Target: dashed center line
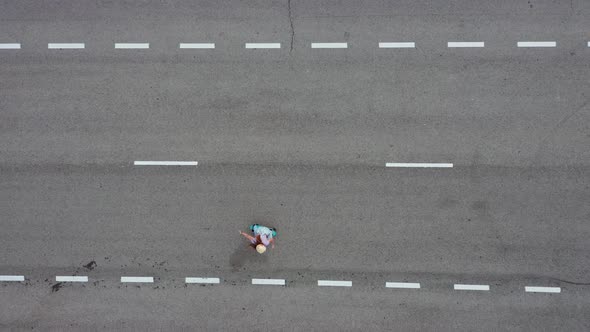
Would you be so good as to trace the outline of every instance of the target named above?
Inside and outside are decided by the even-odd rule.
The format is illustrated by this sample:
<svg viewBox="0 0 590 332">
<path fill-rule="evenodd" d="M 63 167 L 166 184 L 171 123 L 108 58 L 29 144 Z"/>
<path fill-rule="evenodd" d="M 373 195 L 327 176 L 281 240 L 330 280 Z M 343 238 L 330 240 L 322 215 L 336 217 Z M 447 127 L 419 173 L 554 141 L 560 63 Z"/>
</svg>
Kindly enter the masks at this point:
<svg viewBox="0 0 590 332">
<path fill-rule="evenodd" d="M 485 43 L 483 42 L 448 42 L 448 48 L 481 48 L 485 47 Z"/>
<path fill-rule="evenodd" d="M 246 49 L 279 49 L 281 48 L 281 44 L 279 43 L 246 43 L 245 46 Z"/>
<path fill-rule="evenodd" d="M 56 278 L 55 278 L 57 282 L 88 282 L 88 277 L 86 276 L 56 276 Z"/>
<path fill-rule="evenodd" d="M 379 42 L 379 48 L 415 48 L 415 42 Z"/>
<path fill-rule="evenodd" d="M 352 281 L 345 281 L 325 280 L 318 280 L 318 286 L 323 286 L 342 287 L 352 287 Z"/>
<path fill-rule="evenodd" d="M 0 275 L 0 281 L 24 281 L 25 279 L 23 275 Z"/>
<path fill-rule="evenodd" d="M 215 48 L 215 44 L 213 43 L 180 43 L 179 46 L 180 49 L 213 49 Z"/>
<path fill-rule="evenodd" d="M 49 43 L 48 45 L 48 49 L 83 49 L 85 48 L 85 44 L 83 43 Z"/>
<path fill-rule="evenodd" d="M 0 49 L 21 49 L 21 44 L 19 43 L 0 43 Z"/>
<path fill-rule="evenodd" d="M 556 42 L 554 41 L 524 41 L 520 42 L 517 42 L 517 47 L 525 48 L 526 47 L 556 47 Z"/>
<path fill-rule="evenodd" d="M 185 283 L 190 284 L 219 284 L 220 282 L 220 278 L 208 278 L 192 277 L 188 277 L 186 278 L 185 279 Z"/>
<path fill-rule="evenodd" d="M 343 49 L 348 48 L 348 43 L 311 43 L 311 48 L 314 49 Z"/>
<path fill-rule="evenodd" d="M 145 277 L 127 276 L 123 276 L 120 281 L 123 283 L 153 283 L 154 281 L 153 277 Z"/>
<path fill-rule="evenodd" d="M 457 290 L 466 290 L 485 291 L 489 291 L 491 286 L 487 285 L 465 284 L 454 284 L 454 289 Z"/>
<path fill-rule="evenodd" d="M 197 166 L 199 162 L 195 161 L 134 161 L 134 165 L 139 166 Z"/>
<path fill-rule="evenodd" d="M 385 287 L 388 288 L 394 288 L 413 289 L 420 289 L 420 283 L 397 282 L 386 282 Z"/>
<path fill-rule="evenodd" d="M 548 287 L 530 286 L 525 286 L 525 292 L 529 292 L 548 293 L 561 293 L 561 288 L 559 287 Z"/>
<path fill-rule="evenodd" d="M 220 278 L 204 277 L 185 277 L 185 284 L 220 284 Z M 385 288 L 406 289 L 421 289 L 421 283 L 405 282 L 385 282 Z M 252 285 L 267 285 L 286 286 L 286 279 L 253 278 L 251 281 Z M 490 285 L 482 284 L 453 284 L 454 290 L 490 291 Z M 561 293 L 561 287 L 524 286 L 525 292 L 534 293 Z M 121 283 L 154 283 L 154 277 L 136 276 L 123 276 L 119 278 Z M 317 286 L 346 287 L 352 287 L 352 281 L 338 280 L 317 280 Z M 55 276 L 56 282 L 88 282 L 88 276 Z M 25 276 L 21 275 L 0 275 L 0 282 L 21 282 L 25 281 Z"/>
<path fill-rule="evenodd" d="M 517 47 L 522 48 L 553 48 L 557 47 L 557 41 L 517 41 Z M 348 42 L 331 42 L 329 43 L 311 42 L 311 49 L 344 49 L 348 48 Z M 485 47 L 485 42 L 481 41 L 459 42 L 447 42 L 447 48 L 481 48 Z M 415 42 L 378 42 L 379 48 L 416 48 Z M 85 49 L 85 43 L 48 43 L 48 49 Z M 150 43 L 114 43 L 114 49 L 150 49 Z M 215 43 L 179 43 L 179 49 L 215 49 Z M 245 43 L 245 49 L 281 49 L 281 43 Z M 0 43 L 0 50 L 21 49 L 21 43 Z M 590 41 L 587 41 L 587 47 L 590 47 Z"/>
<path fill-rule="evenodd" d="M 385 167 L 402 168 L 414 168 L 412 167 L 419 168 L 452 168 L 454 164 L 450 163 L 386 163 Z"/>
<path fill-rule="evenodd" d="M 259 279 L 253 278 L 252 280 L 252 284 L 255 285 L 277 285 L 284 286 L 285 284 L 285 279 Z"/>
<path fill-rule="evenodd" d="M 115 49 L 149 49 L 149 43 L 115 43 Z"/>
</svg>

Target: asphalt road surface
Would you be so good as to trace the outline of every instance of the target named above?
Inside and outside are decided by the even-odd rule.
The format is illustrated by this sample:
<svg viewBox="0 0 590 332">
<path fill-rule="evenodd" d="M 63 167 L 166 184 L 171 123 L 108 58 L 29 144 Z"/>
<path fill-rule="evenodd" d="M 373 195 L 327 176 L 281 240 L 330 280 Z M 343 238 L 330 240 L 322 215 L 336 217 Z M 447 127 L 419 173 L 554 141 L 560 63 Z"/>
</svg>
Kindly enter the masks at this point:
<svg viewBox="0 0 590 332">
<path fill-rule="evenodd" d="M 1 1 L 0 11 L 0 330 L 77 330 L 424 331 L 589 331 L 590 327 L 590 4 L 587 0 L 419 1 L 231 1 Z M 278 228 L 277 247 L 258 256 L 237 233 L 255 222 Z M 137 161 L 199 162 L 181 166 L 136 165 Z"/>
</svg>

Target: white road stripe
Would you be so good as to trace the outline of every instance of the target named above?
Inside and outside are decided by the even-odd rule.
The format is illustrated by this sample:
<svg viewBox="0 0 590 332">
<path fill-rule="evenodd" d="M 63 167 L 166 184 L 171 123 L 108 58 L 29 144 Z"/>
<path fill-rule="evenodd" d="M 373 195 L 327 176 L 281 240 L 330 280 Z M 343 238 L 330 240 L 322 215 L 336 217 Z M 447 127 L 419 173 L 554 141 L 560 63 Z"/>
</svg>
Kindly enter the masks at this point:
<svg viewBox="0 0 590 332">
<path fill-rule="evenodd" d="M 189 277 L 185 278 L 185 283 L 192 284 L 192 283 L 201 284 L 218 284 L 220 283 L 220 279 L 218 278 L 208 278 L 192 277 Z"/>
<path fill-rule="evenodd" d="M 556 42 L 554 41 L 541 41 L 537 42 L 531 41 L 525 41 L 521 42 L 518 42 L 517 45 L 519 47 L 556 47 Z"/>
<path fill-rule="evenodd" d="M 134 161 L 134 165 L 139 166 L 197 166 L 199 162 L 195 161 Z"/>
<path fill-rule="evenodd" d="M 88 277 L 86 276 L 56 276 L 56 281 L 59 282 L 88 282 Z"/>
<path fill-rule="evenodd" d="M 279 43 L 245 43 L 245 48 L 248 49 L 279 49 L 281 48 L 281 44 Z"/>
<path fill-rule="evenodd" d="M 149 43 L 115 43 L 115 49 L 149 49 Z"/>
<path fill-rule="evenodd" d="M 285 279 L 257 279 L 253 278 L 252 280 L 252 284 L 255 285 L 279 285 L 284 286 L 285 284 Z"/>
<path fill-rule="evenodd" d="M 448 42 L 448 48 L 481 48 L 485 47 L 485 43 L 483 42 Z"/>
<path fill-rule="evenodd" d="M 379 42 L 379 48 L 415 48 L 415 43 L 413 42 Z"/>
<path fill-rule="evenodd" d="M 21 44 L 19 43 L 0 43 L 0 49 L 21 49 Z"/>
<path fill-rule="evenodd" d="M 385 287 L 388 288 L 395 288 L 414 289 L 420 289 L 420 283 L 416 283 L 398 282 L 386 282 Z"/>
<path fill-rule="evenodd" d="M 85 48 L 85 44 L 83 43 L 49 43 L 48 45 L 48 49 L 83 49 Z"/>
<path fill-rule="evenodd" d="M 179 46 L 180 49 L 215 49 L 215 44 L 213 43 L 180 43 Z"/>
<path fill-rule="evenodd" d="M 452 168 L 454 164 L 450 163 L 386 163 L 386 167 L 410 168 L 414 167 L 419 168 Z"/>
<path fill-rule="evenodd" d="M 561 288 L 559 287 L 545 287 L 529 286 L 525 286 L 525 292 L 530 292 L 549 293 L 561 293 Z"/>
<path fill-rule="evenodd" d="M 457 290 L 469 290 L 484 291 L 488 291 L 490 290 L 490 286 L 488 285 L 484 285 L 466 284 L 454 284 L 454 289 Z"/>
<path fill-rule="evenodd" d="M 318 286 L 325 286 L 344 287 L 351 287 L 352 285 L 352 281 L 343 281 L 325 280 L 318 280 Z"/>
<path fill-rule="evenodd" d="M 327 49 L 344 48 L 348 48 L 348 44 L 346 43 L 311 43 L 311 48 L 314 49 Z"/>
<path fill-rule="evenodd" d="M 587 44 L 588 47 L 590 47 L 590 41 L 588 41 Z M 19 43 L 19 45 L 20 45 L 20 44 Z M 20 49 L 20 46 L 19 47 Z"/>
<path fill-rule="evenodd" d="M 124 283 L 153 283 L 154 281 L 153 277 L 139 277 L 123 276 L 125 277 L 121 277 L 121 282 Z"/>
<path fill-rule="evenodd" d="M 0 275 L 0 281 L 24 281 L 24 276 L 20 275 Z"/>
</svg>

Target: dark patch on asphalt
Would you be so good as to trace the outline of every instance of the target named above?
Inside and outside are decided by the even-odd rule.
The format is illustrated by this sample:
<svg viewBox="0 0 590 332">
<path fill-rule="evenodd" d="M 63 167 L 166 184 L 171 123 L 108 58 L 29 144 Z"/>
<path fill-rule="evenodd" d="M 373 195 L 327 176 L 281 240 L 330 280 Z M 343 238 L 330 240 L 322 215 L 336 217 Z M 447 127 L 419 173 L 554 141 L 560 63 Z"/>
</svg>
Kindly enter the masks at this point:
<svg viewBox="0 0 590 332">
<path fill-rule="evenodd" d="M 96 266 L 97 268 L 97 264 L 96 261 L 92 260 L 94 261 L 92 261 L 85 265 L 82 266 L 88 270 L 93 270 Z"/>
<path fill-rule="evenodd" d="M 52 287 L 52 292 L 56 292 L 60 290 L 61 288 L 62 286 L 63 288 L 63 283 L 61 282 L 59 282 L 55 284 Z"/>
<path fill-rule="evenodd" d="M 265 264 L 268 260 L 268 253 L 262 254 L 258 254 L 255 249 L 251 247 L 246 243 L 244 244 L 240 244 L 232 254 L 230 257 L 229 262 L 231 268 L 233 272 L 238 272 L 241 268 L 246 269 L 244 266 L 248 263 L 260 263 Z"/>
</svg>

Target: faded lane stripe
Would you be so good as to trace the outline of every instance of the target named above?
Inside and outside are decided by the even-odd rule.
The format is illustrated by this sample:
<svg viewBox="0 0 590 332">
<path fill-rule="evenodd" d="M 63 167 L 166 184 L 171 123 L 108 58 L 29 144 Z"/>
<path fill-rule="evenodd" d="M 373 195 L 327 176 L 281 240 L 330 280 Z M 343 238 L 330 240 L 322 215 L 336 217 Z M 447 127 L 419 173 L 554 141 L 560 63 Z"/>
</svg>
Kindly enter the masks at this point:
<svg viewBox="0 0 590 332">
<path fill-rule="evenodd" d="M 21 44 L 19 43 L 0 43 L 0 49 L 21 49 Z"/>
<path fill-rule="evenodd" d="M 525 292 L 547 293 L 561 293 L 561 288 L 559 287 L 549 287 L 529 286 L 525 286 Z"/>
<path fill-rule="evenodd" d="M 195 161 L 134 161 L 134 165 L 139 166 L 197 166 L 199 162 Z"/>
<path fill-rule="evenodd" d="M 86 276 L 56 276 L 56 281 L 59 282 L 88 282 L 88 277 Z"/>
<path fill-rule="evenodd" d="M 348 43 L 311 43 L 311 48 L 314 49 L 341 49 L 348 48 Z"/>
<path fill-rule="evenodd" d="M 379 48 L 415 48 L 415 43 L 413 42 L 379 42 Z"/>
<path fill-rule="evenodd" d="M 188 277 L 186 278 L 185 279 L 185 283 L 192 284 L 192 283 L 199 284 L 219 284 L 220 282 L 220 278 L 211 278 L 205 277 L 207 278 L 193 277 Z"/>
<path fill-rule="evenodd" d="M 413 168 L 411 167 L 419 168 L 452 168 L 454 164 L 450 163 L 386 163 L 385 167 Z"/>
<path fill-rule="evenodd" d="M 215 44 L 213 43 L 180 43 L 179 46 L 180 49 L 215 49 Z"/>
<path fill-rule="evenodd" d="M 522 48 L 531 47 L 541 47 L 539 48 L 548 47 L 556 47 L 556 42 L 554 41 L 523 41 L 517 43 L 517 46 Z"/>
<path fill-rule="evenodd" d="M 414 289 L 420 289 L 420 283 L 397 282 L 386 282 L 385 287 L 388 288 L 395 288 Z"/>
<path fill-rule="evenodd" d="M 85 48 L 85 44 L 83 43 L 49 43 L 48 45 L 48 49 L 83 49 Z"/>
<path fill-rule="evenodd" d="M 481 48 L 485 47 L 485 43 L 483 42 L 448 42 L 448 48 Z"/>
<path fill-rule="evenodd" d="M 23 275 L 0 275 L 0 281 L 24 281 L 25 279 Z"/>
<path fill-rule="evenodd" d="M 115 49 L 149 49 L 149 43 L 115 43 Z"/>
<path fill-rule="evenodd" d="M 279 43 L 246 43 L 245 46 L 246 49 L 279 49 L 281 48 L 281 44 Z"/>
<path fill-rule="evenodd" d="M 489 291 L 491 286 L 487 285 L 467 284 L 454 284 L 454 289 L 457 290 L 466 290 L 485 291 Z"/>
<path fill-rule="evenodd" d="M 124 283 L 153 283 L 154 281 L 153 277 L 144 277 L 126 276 L 122 276 L 121 278 L 121 282 Z"/>
<path fill-rule="evenodd" d="M 285 279 L 261 279 L 253 278 L 252 280 L 252 284 L 255 285 L 277 285 L 284 286 L 285 284 Z"/>
<path fill-rule="evenodd" d="M 352 287 L 352 281 L 345 281 L 325 280 L 318 280 L 318 286 L 323 286 L 342 287 Z"/>
</svg>

